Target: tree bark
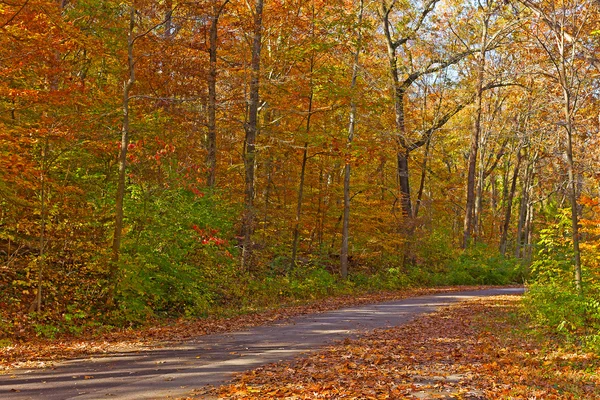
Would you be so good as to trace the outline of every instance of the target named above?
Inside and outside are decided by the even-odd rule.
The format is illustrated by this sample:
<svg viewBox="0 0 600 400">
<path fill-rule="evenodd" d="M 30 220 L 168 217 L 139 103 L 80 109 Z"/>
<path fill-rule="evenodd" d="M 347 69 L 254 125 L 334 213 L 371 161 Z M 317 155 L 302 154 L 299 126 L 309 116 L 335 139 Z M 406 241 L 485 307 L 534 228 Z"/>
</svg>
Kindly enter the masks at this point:
<svg viewBox="0 0 600 400">
<path fill-rule="evenodd" d="M 135 19 L 135 8 L 130 6 L 129 13 L 129 25 L 127 41 L 128 67 L 128 77 L 123 86 L 122 109 L 123 116 L 121 134 L 121 142 L 118 165 L 119 165 L 117 187 L 115 210 L 115 219 L 111 260 L 109 274 L 109 292 L 107 300 L 108 305 L 113 305 L 118 277 L 118 264 L 120 255 L 124 214 L 123 210 L 126 180 L 127 155 L 130 131 L 130 93 L 135 81 L 135 65 L 133 52 L 135 39 L 134 37 Z"/>
<path fill-rule="evenodd" d="M 568 170 L 569 188 L 569 194 L 571 209 L 571 217 L 572 239 L 574 258 L 575 282 L 578 293 L 583 295 L 581 260 L 579 240 L 579 223 L 577 197 L 577 189 L 575 179 L 573 149 L 573 126 L 570 105 L 570 98 L 568 91 L 564 89 L 564 112 L 567 122 L 565 128 L 567 136 L 567 143 L 566 154 Z"/>
<path fill-rule="evenodd" d="M 42 296 L 45 266 L 46 219 L 47 218 L 46 201 L 47 190 L 46 189 L 46 175 L 48 167 L 47 162 L 49 146 L 48 138 L 45 138 L 42 153 L 42 160 L 40 180 L 40 228 L 38 265 L 38 281 L 36 297 L 34 303 L 35 310 L 39 313 L 42 309 Z"/>
<path fill-rule="evenodd" d="M 300 181 L 298 191 L 298 195 L 297 199 L 295 221 L 293 233 L 292 250 L 290 265 L 290 269 L 294 268 L 296 264 L 296 259 L 298 246 L 299 236 L 299 230 L 301 215 L 303 194 L 304 190 L 305 175 L 308 156 L 308 142 L 305 142 L 303 150 L 303 154 L 301 168 Z M 307 130 L 309 127 L 310 122 L 307 122 Z M 312 104 L 312 94 L 311 99 L 310 104 Z M 310 111 L 308 119 L 310 121 Z M 309 104 L 309 110 L 311 107 Z"/>
<path fill-rule="evenodd" d="M 242 258 L 241 263 L 242 269 L 251 270 L 252 242 L 251 237 L 253 232 L 255 221 L 254 198 L 254 182 L 256 159 L 256 140 L 258 129 L 259 89 L 260 66 L 262 42 L 262 30 L 263 0 L 256 0 L 254 14 L 254 27 L 251 64 L 251 75 L 249 91 L 248 112 L 248 118 L 245 127 L 244 161 L 245 171 L 245 192 L 244 211 L 242 221 L 242 235 L 243 239 L 242 248 Z"/>
<path fill-rule="evenodd" d="M 342 233 L 342 242 L 340 254 L 340 273 L 343 279 L 347 279 L 348 273 L 349 239 L 350 203 L 350 189 L 351 167 L 350 160 L 346 159 L 344 169 L 344 186 L 343 193 L 344 197 L 343 210 Z M 355 50 L 352 68 L 350 110 L 347 143 L 347 148 L 350 149 L 353 141 L 356 123 L 357 106 L 354 92 L 356 89 L 358 76 L 359 60 L 362 43 L 362 22 L 363 18 L 364 0 L 359 0 L 357 46 Z"/>
<path fill-rule="evenodd" d="M 510 225 L 510 221 L 512 213 L 512 205 L 515 193 L 516 193 L 516 184 L 522 159 L 521 149 L 518 149 L 516 162 L 511 181 L 510 190 L 506 193 L 505 200 L 505 213 L 502 227 L 500 243 L 499 244 L 500 253 L 505 256 L 507 247 L 508 232 Z"/>
<path fill-rule="evenodd" d="M 489 18 L 485 15 L 481 39 L 478 62 L 476 90 L 476 109 L 475 120 L 470 145 L 468 165 L 465 214 L 463 228 L 463 238 L 462 247 L 466 248 L 470 245 L 474 228 L 475 200 L 476 175 L 479 144 L 481 134 L 482 104 L 484 75 L 486 66 L 486 51 L 488 31 L 488 24 Z"/>
<path fill-rule="evenodd" d="M 414 215 L 415 219 L 417 217 L 420 209 L 424 189 L 425 181 L 427 173 L 427 162 L 428 162 L 431 140 L 428 140 L 426 144 L 422 162 L 421 165 L 421 174 L 419 184 L 419 188 L 417 193 L 417 197 L 415 206 Z"/>
<path fill-rule="evenodd" d="M 519 212 L 517 222 L 517 230 L 515 244 L 515 258 L 521 258 L 521 250 L 523 243 L 523 228 L 524 228 L 527 216 L 527 207 L 529 199 L 529 191 L 530 169 L 531 164 L 529 162 L 525 170 L 525 174 L 522 185 L 521 196 L 519 204 Z"/>
<path fill-rule="evenodd" d="M 216 184 L 217 146 L 217 131 L 216 120 L 217 98 L 216 86 L 217 80 L 217 61 L 218 39 L 218 22 L 223 9 L 230 0 L 226 0 L 220 5 L 217 4 L 217 0 L 212 0 L 212 11 L 211 22 L 209 32 L 209 63 L 208 86 L 208 124 L 207 147 L 207 156 L 206 161 L 208 170 L 206 183 L 208 187 L 212 187 Z"/>
<path fill-rule="evenodd" d="M 296 211 L 294 228 L 293 232 L 292 251 L 290 263 L 290 269 L 293 269 L 296 265 L 296 261 L 299 238 L 300 223 L 302 210 L 302 206 L 306 168 L 308 157 L 308 136 L 310 135 L 311 127 L 311 121 L 313 109 L 314 88 L 313 85 L 313 74 L 315 63 L 315 55 L 313 50 L 311 53 L 309 71 L 309 91 L 307 115 L 305 133 L 307 137 L 303 149 L 303 153 L 301 167 L 300 181 L 298 191 Z M 311 35 L 314 40 L 315 26 L 315 17 L 314 0 L 312 6 L 312 20 Z"/>
</svg>

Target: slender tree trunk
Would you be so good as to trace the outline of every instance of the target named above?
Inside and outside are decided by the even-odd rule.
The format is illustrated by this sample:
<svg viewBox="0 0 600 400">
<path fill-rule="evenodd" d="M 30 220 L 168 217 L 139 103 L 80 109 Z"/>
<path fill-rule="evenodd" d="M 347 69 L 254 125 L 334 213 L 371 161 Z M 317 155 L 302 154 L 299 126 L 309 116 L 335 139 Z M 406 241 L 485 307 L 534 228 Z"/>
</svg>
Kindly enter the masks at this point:
<svg viewBox="0 0 600 400">
<path fill-rule="evenodd" d="M 42 308 L 42 296 L 45 266 L 45 262 L 46 222 L 47 213 L 45 200 L 47 195 L 46 184 L 46 173 L 48 166 L 47 158 L 48 158 L 49 143 L 48 138 L 45 138 L 42 153 L 42 160 L 40 180 L 40 226 L 38 266 L 38 281 L 36 297 L 32 308 L 35 308 L 35 311 L 40 312 Z"/>
<path fill-rule="evenodd" d="M 263 224 L 262 228 L 263 232 L 263 242 L 265 242 L 266 238 L 268 219 L 268 215 L 270 199 L 270 193 L 272 182 L 272 165 L 270 157 L 266 162 L 267 180 L 265 191 L 265 203 L 263 215 Z"/>
<path fill-rule="evenodd" d="M 493 235 L 495 234 L 498 220 L 498 178 L 496 174 L 492 174 L 490 181 L 491 186 L 490 201 L 490 212 L 492 216 L 490 231 Z"/>
<path fill-rule="evenodd" d="M 313 75 L 315 60 L 314 50 L 311 54 L 309 72 L 309 90 L 308 105 L 306 125 L 306 132 L 307 138 L 304 145 L 301 169 L 300 182 L 299 186 L 295 219 L 295 223 L 293 233 L 292 252 L 290 264 L 290 269 L 295 268 L 298 247 L 300 224 L 301 217 L 304 186 L 308 156 L 308 136 L 310 135 L 311 125 L 311 120 L 313 109 L 314 88 L 313 85 Z M 314 0 L 312 6 L 312 20 L 311 35 L 314 40 L 315 20 Z"/>
<path fill-rule="evenodd" d="M 208 124 L 207 147 L 207 156 L 206 161 L 208 170 L 206 183 L 208 187 L 213 187 L 216 181 L 217 147 L 217 131 L 216 120 L 217 98 L 216 88 L 217 76 L 218 24 L 219 19 L 222 12 L 229 0 L 225 0 L 221 5 L 218 5 L 217 0 L 212 0 L 212 16 L 209 33 L 209 62 L 208 85 Z"/>
<path fill-rule="evenodd" d="M 567 136 L 566 156 L 567 160 L 569 185 L 569 196 L 571 208 L 571 218 L 572 240 L 574 255 L 574 267 L 576 288 L 579 294 L 583 294 L 581 260 L 579 240 L 579 223 L 577 197 L 577 189 L 575 180 L 574 165 L 573 148 L 572 144 L 573 140 L 573 127 L 570 106 L 570 97 L 568 91 L 564 89 L 564 97 L 565 101 L 564 108 L 564 114 L 567 121 L 565 128 Z"/>
<path fill-rule="evenodd" d="M 328 193 L 330 174 L 324 171 L 324 166 L 322 162 L 320 166 L 319 191 L 319 197 L 317 213 L 317 241 L 319 249 L 323 248 L 324 238 L 325 217 L 328 201 Z"/>
<path fill-rule="evenodd" d="M 115 222 L 112 247 L 112 252 L 109 275 L 110 282 L 109 292 L 107 300 L 109 305 L 113 305 L 115 292 L 118 279 L 118 264 L 120 255 L 124 215 L 123 209 L 126 181 L 127 153 L 129 141 L 130 129 L 130 92 L 135 82 L 135 66 L 133 53 L 134 45 L 135 9 L 130 6 L 129 13 L 129 24 L 127 44 L 128 64 L 128 78 L 123 87 L 122 109 L 123 115 L 123 120 L 121 134 L 121 143 L 119 155 L 119 165 L 115 211 Z"/>
<path fill-rule="evenodd" d="M 481 130 L 483 87 L 486 62 L 486 53 L 488 26 L 488 18 L 486 17 L 484 21 L 483 29 L 481 39 L 481 49 L 479 53 L 477 76 L 476 97 L 476 112 L 473 132 L 471 138 L 468 165 L 466 199 L 465 214 L 463 228 L 463 240 L 462 247 L 466 248 L 470 245 L 473 231 L 474 221 L 476 174 L 479 145 Z"/>
<path fill-rule="evenodd" d="M 300 182 L 298 191 L 298 195 L 296 208 L 295 221 L 293 233 L 292 252 L 290 265 L 290 269 L 294 268 L 296 264 L 296 260 L 299 237 L 299 230 L 301 215 L 303 194 L 304 190 L 305 174 L 308 156 L 308 142 L 305 142 L 303 150 L 303 154 L 301 167 Z M 307 130 L 309 125 L 308 126 L 309 122 L 307 122 Z M 310 112 L 308 118 L 310 121 Z"/>
<path fill-rule="evenodd" d="M 245 175 L 245 193 L 244 212 L 242 224 L 242 235 L 243 239 L 242 250 L 242 269 L 251 270 L 252 243 L 251 238 L 255 222 L 254 197 L 254 186 L 256 158 L 256 140 L 258 129 L 259 91 L 260 62 L 262 43 L 262 28 L 263 0 L 256 0 L 254 14 L 254 32 L 252 49 L 251 70 L 251 76 L 249 92 L 248 113 L 248 119 L 245 128 L 245 144 L 244 153 Z"/>
<path fill-rule="evenodd" d="M 424 189 L 425 181 L 427 173 L 427 164 L 429 156 L 430 146 L 431 141 L 432 140 L 428 139 L 426 144 L 422 162 L 421 167 L 421 173 L 418 192 L 415 206 L 414 215 L 415 219 L 417 217 L 420 209 Z"/>
<path fill-rule="evenodd" d="M 343 210 L 342 233 L 342 242 L 340 254 L 340 273 L 343 279 L 347 279 L 348 273 L 349 239 L 350 203 L 350 189 L 351 167 L 350 160 L 346 159 L 344 169 L 344 186 L 343 193 L 344 197 Z M 364 1 L 360 0 L 359 3 L 357 45 L 353 60 L 351 84 L 351 97 L 347 144 L 349 150 L 353 142 L 356 122 L 357 107 L 354 93 L 356 89 L 358 76 L 359 60 L 362 43 L 362 25 Z"/>
<path fill-rule="evenodd" d="M 569 194 L 571 209 L 572 242 L 574 255 L 574 271 L 576 288 L 579 294 L 583 296 L 582 278 L 581 259 L 579 241 L 579 223 L 577 197 L 577 186 L 575 180 L 575 171 L 573 151 L 573 134 L 574 132 L 572 102 L 573 104 L 572 91 L 572 82 L 570 82 L 567 70 L 567 56 L 565 53 L 565 44 L 564 21 L 562 21 L 563 30 L 556 37 L 560 57 L 559 62 L 555 64 L 558 70 L 559 81 L 562 89 L 563 99 L 563 115 L 565 123 L 564 125 L 566 136 L 566 152 Z M 572 51 L 575 52 L 575 46 L 572 46 Z M 574 57 L 572 53 L 571 57 Z"/>
<path fill-rule="evenodd" d="M 411 218 L 413 215 L 411 198 L 410 191 L 409 168 L 409 151 L 405 149 L 402 149 L 397 152 L 397 179 L 399 184 L 402 213 L 405 217 Z"/>
<path fill-rule="evenodd" d="M 474 203 L 473 218 L 473 230 L 475 238 L 474 242 L 476 242 L 481 234 L 481 213 L 483 197 L 483 192 L 485 181 L 485 166 L 483 162 L 486 144 L 486 140 L 482 140 L 480 144 L 481 151 L 480 152 L 480 160 L 479 164 L 478 169 Z"/>
<path fill-rule="evenodd" d="M 384 156 L 380 158 L 380 165 L 378 169 L 379 174 L 380 188 L 380 197 L 381 203 L 385 203 L 385 196 L 386 192 L 385 187 L 386 189 L 385 170 L 386 160 L 385 156 Z"/>
<path fill-rule="evenodd" d="M 527 205 L 527 216 L 525 224 L 523 236 L 524 236 L 524 242 L 525 248 L 523 252 L 523 258 L 528 265 L 531 260 L 532 251 L 532 247 L 533 217 L 533 205 L 530 200 Z M 534 179 L 532 175 L 532 181 Z"/>
<path fill-rule="evenodd" d="M 515 257 L 522 258 L 523 254 L 522 249 L 525 243 L 525 236 L 524 231 L 528 215 L 527 215 L 529 207 L 529 195 L 531 187 L 533 167 L 537 156 L 530 159 L 525 170 L 525 176 L 523 181 L 522 192 L 520 202 L 519 215 L 517 225 L 517 231 L 515 253 Z"/>
<path fill-rule="evenodd" d="M 499 247 L 501 255 L 506 255 L 508 233 L 512 211 L 512 205 L 515 193 L 516 193 L 516 184 L 522 159 L 521 149 L 518 149 L 517 154 L 517 158 L 511 181 L 510 190 L 506 192 L 505 199 L 505 212 L 504 219 L 502 227 L 501 236 Z M 505 181 L 505 187 L 507 182 Z"/>
</svg>

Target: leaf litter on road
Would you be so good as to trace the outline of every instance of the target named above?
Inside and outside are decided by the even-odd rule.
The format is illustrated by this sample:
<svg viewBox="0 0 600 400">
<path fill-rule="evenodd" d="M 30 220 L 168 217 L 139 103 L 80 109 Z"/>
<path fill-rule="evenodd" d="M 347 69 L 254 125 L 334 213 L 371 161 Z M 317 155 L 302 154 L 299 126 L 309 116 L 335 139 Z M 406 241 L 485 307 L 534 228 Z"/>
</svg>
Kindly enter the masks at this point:
<svg viewBox="0 0 600 400">
<path fill-rule="evenodd" d="M 237 331 L 256 326 L 280 323 L 300 315 L 323 312 L 346 307 L 380 302 L 424 295 L 486 288 L 481 286 L 459 286 L 444 288 L 406 289 L 408 290 L 347 295 L 316 299 L 310 302 L 280 305 L 272 308 L 231 317 L 215 316 L 199 319 L 184 319 L 160 321 L 150 321 L 147 326 L 134 329 L 119 329 L 96 336 L 66 336 L 52 340 L 33 337 L 24 338 L 21 342 L 11 344 L 0 348 L 0 373 L 7 373 L 16 368 L 40 368 L 49 367 L 55 362 L 65 359 L 122 352 L 141 351 L 183 342 L 204 335 Z"/>
<path fill-rule="evenodd" d="M 196 392 L 191 398 L 248 399 L 494 399 L 600 399 L 600 360 L 598 355 L 582 353 L 575 349 L 549 350 L 541 340 L 525 333 L 523 319 L 514 316 L 520 305 L 518 296 L 498 296 L 460 303 L 419 318 L 409 324 L 391 329 L 377 330 L 358 339 L 347 339 L 322 351 L 287 362 L 272 364 L 238 375 L 232 384 Z"/>
</svg>

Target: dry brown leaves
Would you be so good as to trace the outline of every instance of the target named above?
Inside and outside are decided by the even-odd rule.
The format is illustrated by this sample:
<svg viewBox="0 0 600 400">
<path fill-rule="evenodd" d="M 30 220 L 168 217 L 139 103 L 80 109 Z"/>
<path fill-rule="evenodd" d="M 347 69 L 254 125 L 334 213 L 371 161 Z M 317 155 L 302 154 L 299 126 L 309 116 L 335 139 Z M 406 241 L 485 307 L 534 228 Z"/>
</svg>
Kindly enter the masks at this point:
<svg viewBox="0 0 600 400">
<path fill-rule="evenodd" d="M 418 319 L 407 325 L 393 329 L 377 331 L 359 340 L 347 340 L 326 350 L 292 362 L 274 364 L 240 375 L 234 384 L 202 393 L 224 399 L 471 399 L 600 399 L 600 360 L 598 356 L 563 350 L 543 351 L 540 342 L 518 333 L 515 329 L 522 327 L 523 321 L 510 316 L 518 307 L 518 297 L 503 296 L 461 303 Z"/>
<path fill-rule="evenodd" d="M 345 307 L 443 292 L 478 289 L 483 287 L 453 287 L 451 288 L 423 289 L 414 289 L 402 291 L 341 296 L 316 300 L 307 304 L 291 305 L 284 305 L 278 308 L 227 318 L 212 317 L 204 319 L 187 320 L 153 321 L 147 327 L 139 329 L 121 329 L 96 337 L 66 337 L 55 340 L 45 340 L 34 338 L 9 346 L 0 348 L 0 374 L 14 368 L 23 367 L 33 368 L 50 366 L 55 361 L 95 354 L 116 352 L 137 351 L 169 345 L 202 335 L 235 331 L 251 327 L 284 321 L 295 316 L 326 311 Z"/>
</svg>

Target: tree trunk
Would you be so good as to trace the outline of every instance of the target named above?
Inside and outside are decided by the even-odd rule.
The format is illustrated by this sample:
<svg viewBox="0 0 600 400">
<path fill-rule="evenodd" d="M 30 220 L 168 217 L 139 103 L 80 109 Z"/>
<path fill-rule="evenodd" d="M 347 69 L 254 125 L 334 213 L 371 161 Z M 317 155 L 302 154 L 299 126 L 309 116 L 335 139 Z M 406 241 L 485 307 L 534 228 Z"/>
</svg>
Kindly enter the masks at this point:
<svg viewBox="0 0 600 400">
<path fill-rule="evenodd" d="M 402 149 L 397 152 L 397 177 L 400 190 L 400 200 L 403 216 L 410 218 L 413 217 L 411 198 L 410 191 L 409 168 L 408 159 L 409 161 L 409 151 Z"/>
<path fill-rule="evenodd" d="M 570 108 L 570 98 L 568 91 L 564 89 L 564 97 L 565 101 L 564 108 L 564 114 L 567 121 L 565 128 L 567 136 L 567 143 L 566 154 L 568 170 L 569 188 L 569 195 L 571 210 L 572 246 L 573 244 L 575 279 L 576 287 L 579 294 L 583 294 L 581 261 L 579 241 L 579 223 L 577 197 L 577 191 L 575 179 L 573 149 L 572 145 L 573 129 L 572 118 Z"/>
<path fill-rule="evenodd" d="M 313 74 L 315 63 L 315 56 L 314 51 L 311 54 L 309 70 L 309 90 L 308 105 L 306 125 L 306 139 L 303 150 L 303 154 L 301 168 L 300 182 L 298 192 L 295 222 L 293 233 L 292 252 L 290 264 L 290 269 L 295 268 L 298 246 L 300 225 L 304 187 L 308 154 L 308 136 L 310 135 L 311 125 L 311 120 L 313 109 L 314 88 L 313 85 Z M 314 40 L 315 20 L 314 0 L 312 6 L 312 20 L 311 35 Z"/>
<path fill-rule="evenodd" d="M 112 247 L 112 253 L 109 274 L 109 291 L 107 301 L 108 305 L 113 305 L 118 281 L 118 265 L 120 254 L 124 216 L 123 209 L 126 181 L 127 153 L 129 141 L 130 129 L 130 92 L 135 81 L 135 65 L 133 53 L 134 46 L 135 8 L 130 7 L 129 14 L 129 24 L 127 44 L 128 64 L 128 78 L 123 87 L 122 109 L 123 115 L 123 123 L 121 133 L 121 143 L 119 155 L 119 167 L 116 198 L 115 213 L 115 222 Z"/>
<path fill-rule="evenodd" d="M 514 170 L 511 181 L 510 190 L 507 192 L 505 192 L 505 212 L 500 241 L 499 248 L 502 255 L 506 255 L 508 233 L 512 211 L 512 205 L 515 193 L 516 193 L 516 184 L 522 159 L 521 149 L 517 149 L 517 158 Z M 506 187 L 506 179 L 504 184 Z"/>
<path fill-rule="evenodd" d="M 303 152 L 300 179 L 296 209 L 295 221 L 293 233 L 292 252 L 290 264 L 290 269 L 293 269 L 295 267 L 297 252 L 299 237 L 299 228 L 301 216 L 302 203 L 304 187 L 305 175 L 307 161 L 308 155 L 308 142 L 305 142 Z M 307 130 L 309 126 L 309 122 L 307 122 Z M 308 119 L 310 121 L 310 111 Z M 312 94 L 311 97 L 312 100 Z"/>
<path fill-rule="evenodd" d="M 485 166 L 483 161 L 486 148 L 486 140 L 482 138 L 480 142 L 480 160 L 478 169 L 475 194 L 473 216 L 473 230 L 475 238 L 474 242 L 478 242 L 477 241 L 481 234 L 481 214 L 483 197 L 483 193 L 485 181 Z"/>
<path fill-rule="evenodd" d="M 47 214 L 46 209 L 46 175 L 48 167 L 47 161 L 49 146 L 48 138 L 46 137 L 44 142 L 44 146 L 42 150 L 42 160 L 40 180 L 40 228 L 38 266 L 38 281 L 36 297 L 32 308 L 35 308 L 35 311 L 40 312 L 42 308 L 42 295 L 45 267 L 45 243 L 46 239 L 45 235 L 46 225 L 46 218 Z"/>
<path fill-rule="evenodd" d="M 350 202 L 350 189 L 351 167 L 350 160 L 346 159 L 344 169 L 344 186 L 343 193 L 344 197 L 343 210 L 342 233 L 342 242 L 340 254 L 340 273 L 343 279 L 346 279 L 348 275 L 349 238 Z M 347 143 L 347 148 L 350 149 L 353 141 L 355 131 L 357 107 L 354 93 L 356 89 L 358 76 L 359 59 L 362 43 L 362 25 L 364 1 L 360 0 L 359 4 L 357 44 L 353 62 L 352 71 L 351 85 L 350 89 L 351 93 L 350 110 Z"/>
<path fill-rule="evenodd" d="M 207 147 L 207 156 L 206 161 L 208 170 L 206 183 L 208 187 L 214 187 L 216 180 L 216 170 L 217 158 L 216 154 L 217 148 L 217 132 L 216 119 L 217 97 L 216 89 L 217 73 L 217 57 L 218 35 L 218 24 L 219 18 L 224 8 L 230 0 L 226 0 L 219 6 L 216 0 L 212 0 L 212 15 L 209 33 L 209 62 L 208 85 L 208 124 Z"/>
<path fill-rule="evenodd" d="M 245 168 L 245 191 L 244 212 L 242 220 L 242 235 L 243 239 L 242 250 L 242 258 L 241 263 L 242 269 L 250 270 L 252 266 L 251 256 L 252 254 L 252 246 L 251 237 L 254 227 L 255 221 L 254 198 L 254 182 L 256 159 L 256 138 L 258 130 L 259 88 L 260 62 L 262 43 L 262 26 L 263 0 L 256 0 L 254 16 L 254 32 L 252 49 L 251 70 L 251 76 L 249 92 L 248 113 L 248 118 L 245 128 L 244 164 Z"/>
<path fill-rule="evenodd" d="M 419 212 L 423 194 L 425 181 L 427 173 L 427 163 L 429 155 L 431 140 L 427 140 L 425 149 L 421 166 L 421 173 L 418 192 L 415 206 L 414 215 L 415 219 L 417 217 Z"/>
<path fill-rule="evenodd" d="M 480 135 L 481 135 L 482 104 L 484 76 L 486 64 L 486 53 L 488 26 L 488 18 L 486 17 L 484 21 L 483 29 L 481 39 L 481 48 L 479 54 L 477 75 L 476 98 L 476 112 L 473 130 L 471 138 L 468 165 L 466 199 L 465 214 L 463 228 L 463 240 L 462 247 L 466 248 L 470 245 L 473 231 L 474 221 L 476 174 Z"/>
<path fill-rule="evenodd" d="M 529 159 L 525 172 L 525 176 L 523 182 L 518 221 L 517 224 L 517 231 L 515 249 L 515 258 L 523 258 L 522 247 L 524 246 L 526 237 L 524 231 L 528 217 L 529 203 L 529 195 L 531 187 L 533 169 L 537 156 L 536 154 L 533 158 Z"/>
<path fill-rule="evenodd" d="M 263 215 L 263 219 L 262 230 L 263 236 L 262 238 L 264 243 L 266 241 L 266 237 L 268 221 L 268 217 L 270 198 L 270 194 L 272 182 L 272 168 L 271 158 L 269 158 L 266 163 L 267 181 L 265 189 L 265 202 Z"/>
</svg>

